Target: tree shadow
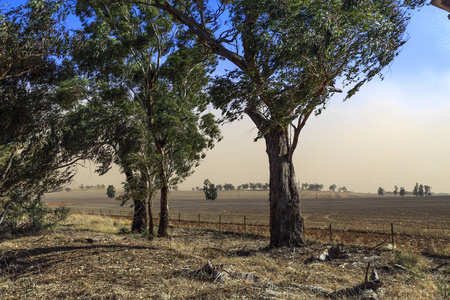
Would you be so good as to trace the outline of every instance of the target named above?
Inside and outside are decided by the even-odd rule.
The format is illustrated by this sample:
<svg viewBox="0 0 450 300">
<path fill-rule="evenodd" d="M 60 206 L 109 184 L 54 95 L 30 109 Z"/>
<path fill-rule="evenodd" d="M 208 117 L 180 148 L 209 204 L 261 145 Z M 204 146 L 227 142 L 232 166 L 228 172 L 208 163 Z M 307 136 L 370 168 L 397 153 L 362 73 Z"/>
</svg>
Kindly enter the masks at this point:
<svg viewBox="0 0 450 300">
<path fill-rule="evenodd" d="M 101 253 L 108 251 L 124 249 L 131 250 L 131 249 L 140 250 L 157 250 L 157 248 L 144 246 L 132 245 L 100 245 L 90 244 L 85 246 L 67 246 L 45 247 L 40 247 L 28 250 L 20 249 L 7 251 L 0 255 L 0 275 L 9 274 L 11 279 L 15 279 L 26 274 L 31 275 L 39 273 L 56 264 L 62 263 L 63 264 L 67 262 L 62 253 L 77 253 L 79 259 L 89 256 L 91 257 L 97 255 L 99 262 L 101 261 Z M 73 256 L 70 260 L 74 260 Z"/>
</svg>

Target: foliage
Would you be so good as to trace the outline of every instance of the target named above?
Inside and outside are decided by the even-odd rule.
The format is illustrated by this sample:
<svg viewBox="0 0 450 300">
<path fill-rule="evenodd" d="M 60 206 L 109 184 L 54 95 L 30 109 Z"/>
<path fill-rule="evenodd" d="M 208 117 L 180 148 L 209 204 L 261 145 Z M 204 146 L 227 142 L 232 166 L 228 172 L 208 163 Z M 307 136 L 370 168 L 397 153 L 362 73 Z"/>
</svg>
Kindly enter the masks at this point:
<svg viewBox="0 0 450 300">
<path fill-rule="evenodd" d="M 379 187 L 378 190 L 378 195 L 383 196 L 385 194 L 385 190 L 381 187 Z"/>
<path fill-rule="evenodd" d="M 399 195 L 400 193 L 400 197 L 401 195 L 402 197 L 406 195 L 407 194 L 405 189 L 406 188 L 402 187 L 400 189 Z"/>
<path fill-rule="evenodd" d="M 114 106 L 126 104 L 131 108 L 122 117 L 134 120 L 134 126 L 139 132 L 131 141 L 141 140 L 131 150 L 128 143 L 118 143 L 116 161 L 121 167 L 127 178 L 123 200 L 133 198 L 136 209 L 137 202 L 151 197 L 155 189 L 161 189 L 161 202 L 160 235 L 166 235 L 168 220 L 168 190 L 192 174 L 194 169 L 205 156 L 205 151 L 212 148 L 215 142 L 220 139 L 220 134 L 213 115 L 205 112 L 207 99 L 204 87 L 209 81 L 208 74 L 216 64 L 214 58 L 203 51 L 186 36 L 178 35 L 178 27 L 165 12 L 142 4 L 111 3 L 107 4 L 103 1 L 77 1 L 76 13 L 81 17 L 84 27 L 77 37 L 77 42 L 79 46 L 73 54 L 81 69 L 93 79 L 103 83 L 106 92 L 98 97 L 104 102 L 109 102 Z"/>
<path fill-rule="evenodd" d="M 406 10 L 424 4 L 425 0 L 374 0 L 352 1 L 345 0 L 325 1 L 245 1 L 241 0 L 221 2 L 217 10 L 211 8 L 217 6 L 211 1 L 198 2 L 188 0 L 176 1 L 151 1 L 149 4 L 168 13 L 185 26 L 190 34 L 194 34 L 206 49 L 233 63 L 236 68 L 215 79 L 209 90 L 212 102 L 216 108 L 221 110 L 224 120 L 233 121 L 248 115 L 259 130 L 257 138 L 265 138 L 270 167 L 271 246 L 290 246 L 303 244 L 303 220 L 300 215 L 299 198 L 292 158 L 299 141 L 299 135 L 312 113 L 320 114 L 335 91 L 340 91 L 333 86 L 338 82 L 343 86 L 349 86 L 346 99 L 354 95 L 362 85 L 381 73 L 382 69 L 391 63 L 406 40 L 405 31 L 410 16 Z M 291 223 L 286 226 L 284 217 Z"/>
<path fill-rule="evenodd" d="M 114 186 L 112 185 L 108 185 L 107 189 L 107 193 L 106 191 L 108 198 L 114 198 L 116 194 L 116 191 Z"/>
<path fill-rule="evenodd" d="M 335 192 L 336 188 L 337 188 L 336 184 L 332 184 L 331 186 L 330 184 L 329 190 L 333 192 Z"/>
<path fill-rule="evenodd" d="M 413 191 L 413 195 L 418 196 L 430 196 L 432 195 L 431 191 L 431 187 L 430 186 L 417 183 L 415 184 Z"/>
<path fill-rule="evenodd" d="M 419 185 L 417 182 L 415 186 L 414 185 L 413 194 L 414 196 L 418 196 L 419 194 Z"/>
<path fill-rule="evenodd" d="M 64 1 L 31 1 L 0 15 L 0 96 L 2 100 L 0 106 L 0 223 L 4 220 L 9 223 L 13 222 L 9 213 L 18 218 L 15 222 L 25 229 L 23 221 L 31 222 L 35 228 L 41 227 L 35 216 L 46 216 L 46 208 L 40 203 L 43 193 L 57 190 L 70 181 L 76 170 L 76 163 L 91 157 L 93 153 L 101 148 L 101 144 L 87 150 L 75 147 L 82 139 L 81 132 L 67 126 L 66 117 L 76 108 L 78 101 L 84 97 L 84 81 L 74 77 L 75 73 L 73 66 L 65 57 L 70 46 L 70 36 L 64 26 L 68 8 L 64 6 Z M 69 132 L 73 133 L 71 140 L 63 138 Z"/>
<path fill-rule="evenodd" d="M 344 185 L 343 187 L 339 187 L 338 190 L 340 192 L 347 192 L 348 191 L 346 187 Z"/>
<path fill-rule="evenodd" d="M 53 210 L 46 205 L 43 200 L 41 195 L 36 196 L 23 193 L 22 191 L 18 191 L 15 195 L 15 201 L 11 204 L 3 222 L 0 225 L 0 233 L 4 233 L 8 232 L 13 234 L 20 233 L 20 234 L 27 233 L 27 234 L 39 232 L 50 228 L 63 221 L 69 217 L 70 209 L 65 207 L 60 207 Z"/>
<path fill-rule="evenodd" d="M 230 191 L 235 190 L 235 188 L 233 184 L 231 184 L 227 183 L 223 185 L 223 189 L 226 191 Z"/>
<path fill-rule="evenodd" d="M 310 190 L 319 191 L 323 189 L 324 187 L 324 185 L 322 184 L 315 183 L 313 184 L 307 184 L 307 189 Z"/>
<path fill-rule="evenodd" d="M 207 178 L 204 182 L 203 191 L 205 195 L 206 200 L 214 200 L 217 198 L 218 194 L 217 190 L 214 184 L 212 184 Z"/>
</svg>

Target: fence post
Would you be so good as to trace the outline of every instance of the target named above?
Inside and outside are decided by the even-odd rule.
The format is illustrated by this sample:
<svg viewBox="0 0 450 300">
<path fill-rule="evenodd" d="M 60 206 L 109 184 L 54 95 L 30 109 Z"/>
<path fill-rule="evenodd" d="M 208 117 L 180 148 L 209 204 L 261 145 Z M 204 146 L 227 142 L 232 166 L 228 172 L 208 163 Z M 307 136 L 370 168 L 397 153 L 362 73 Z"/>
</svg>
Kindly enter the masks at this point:
<svg viewBox="0 0 450 300">
<path fill-rule="evenodd" d="M 219 215 L 219 232 L 221 232 L 221 215 Z"/>
<path fill-rule="evenodd" d="M 330 240 L 331 245 L 333 243 L 332 230 L 332 225 L 330 222 L 329 226 Z"/>
<path fill-rule="evenodd" d="M 246 215 L 245 217 L 244 215 L 244 235 L 246 235 L 247 229 Z"/>
<path fill-rule="evenodd" d="M 179 212 L 178 221 L 181 222 L 181 212 Z"/>
<path fill-rule="evenodd" d="M 394 252 L 394 230 L 393 223 L 391 223 L 391 231 L 392 245 L 392 249 Z"/>
<path fill-rule="evenodd" d="M 198 217 L 198 227 L 201 228 L 200 222 L 201 218 L 201 214 L 199 212 Z"/>
</svg>

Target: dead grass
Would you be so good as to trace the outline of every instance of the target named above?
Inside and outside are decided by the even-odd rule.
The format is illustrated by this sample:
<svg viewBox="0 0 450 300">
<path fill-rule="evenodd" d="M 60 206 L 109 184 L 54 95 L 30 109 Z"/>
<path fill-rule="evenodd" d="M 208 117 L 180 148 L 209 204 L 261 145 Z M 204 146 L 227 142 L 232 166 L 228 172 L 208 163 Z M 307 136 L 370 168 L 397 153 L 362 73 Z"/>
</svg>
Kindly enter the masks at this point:
<svg viewBox="0 0 450 300">
<path fill-rule="evenodd" d="M 40 236 L 18 237 L 0 242 L 0 299 L 302 299 L 324 299 L 318 294 L 310 290 L 311 286 L 335 290 L 354 286 L 363 282 L 368 261 L 377 268 L 384 285 L 385 295 L 380 299 L 444 299 L 449 278 L 448 257 L 427 257 L 411 250 L 398 251 L 395 257 L 391 251 L 372 250 L 359 246 L 344 246 L 349 252 L 350 258 L 324 262 L 315 259 L 326 248 L 325 244 L 314 242 L 303 248 L 267 249 L 268 239 L 264 237 L 225 233 L 214 231 L 183 228 L 171 228 L 171 239 L 155 239 L 151 241 L 138 235 L 116 235 L 123 226 L 129 226 L 129 221 L 96 216 L 72 215 L 66 223 L 53 231 Z M 208 260 L 215 265 L 224 264 L 228 270 L 253 274 L 258 277 L 257 281 L 231 277 L 222 282 L 194 276 L 196 270 L 205 265 Z M 405 269 L 396 268 L 394 264 L 401 264 Z"/>
</svg>

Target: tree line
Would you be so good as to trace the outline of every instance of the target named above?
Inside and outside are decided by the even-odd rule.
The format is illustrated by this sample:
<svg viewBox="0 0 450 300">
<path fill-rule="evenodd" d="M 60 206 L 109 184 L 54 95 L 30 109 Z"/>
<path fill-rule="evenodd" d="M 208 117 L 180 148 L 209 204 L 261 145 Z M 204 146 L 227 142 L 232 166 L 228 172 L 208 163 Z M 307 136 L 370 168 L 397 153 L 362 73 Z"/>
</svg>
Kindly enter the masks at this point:
<svg viewBox="0 0 450 300">
<path fill-rule="evenodd" d="M 315 184 L 302 183 L 301 185 L 301 189 L 304 190 L 309 190 L 320 191 L 325 188 L 323 184 L 313 183 Z M 339 192 L 347 192 L 348 190 L 345 186 L 339 187 L 338 188 L 336 184 L 333 184 L 329 186 L 329 190 L 333 192 L 334 192 L 337 190 Z"/>
<path fill-rule="evenodd" d="M 413 189 L 412 194 L 415 196 L 430 196 L 432 195 L 431 190 L 431 186 L 416 183 Z M 398 190 L 398 186 L 395 186 L 393 192 L 392 192 L 396 197 L 398 193 L 402 197 L 408 194 L 404 187 L 400 187 L 400 191 Z M 379 187 L 377 193 L 378 191 L 378 195 L 382 196 L 385 195 L 385 189 L 381 187 Z"/>
<path fill-rule="evenodd" d="M 269 190 L 269 184 L 267 183 L 246 183 L 239 185 L 238 184 L 235 188 L 235 185 L 228 183 L 224 183 L 226 184 L 219 184 L 215 185 L 215 187 L 218 191 L 222 191 L 222 190 L 226 191 L 239 190 L 254 190 L 252 191 L 258 190 L 265 191 Z M 196 188 L 192 188 L 192 191 L 200 191 L 203 189 L 197 186 Z"/>
<path fill-rule="evenodd" d="M 304 221 L 301 215 L 300 198 L 292 159 L 299 142 L 299 136 L 310 116 L 321 114 L 334 93 L 343 91 L 338 87 L 348 87 L 345 99 L 352 97 L 364 84 L 382 73 L 398 54 L 406 38 L 405 31 L 410 15 L 408 11 L 422 5 L 425 1 L 376 0 L 352 1 L 257 1 L 184 1 L 60 0 L 34 0 L 0 14 L 0 196 L 0 226 L 7 217 L 11 225 L 18 211 L 31 211 L 33 205 L 43 206 L 43 194 L 71 181 L 79 164 L 88 159 L 94 162 L 98 173 L 105 174 L 115 162 L 125 176 L 124 193 L 119 197 L 122 203 L 131 202 L 134 208 L 133 231 L 149 230 L 149 237 L 168 235 L 168 191 L 190 175 L 213 146 L 221 139 L 219 123 L 239 120 L 245 115 L 250 118 L 258 130 L 257 139 L 264 139 L 269 162 L 270 246 L 304 246 Z M 153 232 L 152 203 L 156 190 L 160 191 L 160 220 L 157 234 Z M 221 75 L 211 76 L 220 59 L 227 61 L 232 67 Z M 70 31 L 65 20 L 70 13 L 81 19 L 81 27 Z M 223 114 L 218 121 L 207 109 L 210 104 Z"/>
</svg>

